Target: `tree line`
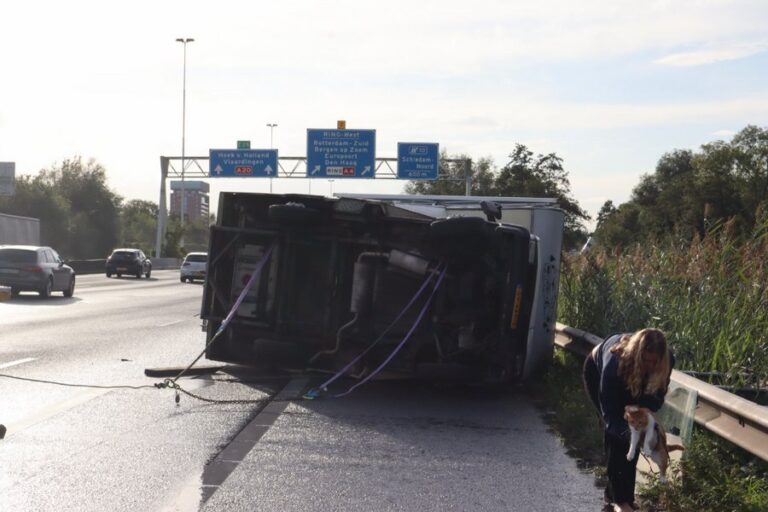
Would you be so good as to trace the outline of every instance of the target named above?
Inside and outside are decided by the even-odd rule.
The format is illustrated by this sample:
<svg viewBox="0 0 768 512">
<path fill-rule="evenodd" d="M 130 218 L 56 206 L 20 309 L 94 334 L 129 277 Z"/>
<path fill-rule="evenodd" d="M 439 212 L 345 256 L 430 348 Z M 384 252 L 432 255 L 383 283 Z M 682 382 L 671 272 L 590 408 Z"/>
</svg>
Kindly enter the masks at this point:
<svg viewBox="0 0 768 512">
<path fill-rule="evenodd" d="M 136 247 L 148 254 L 154 253 L 158 207 L 152 200 L 126 200 L 108 186 L 106 169 L 93 159 L 86 161 L 77 156 L 32 175 L 17 176 L 14 197 L 0 197 L 0 212 L 37 218 L 41 221 L 41 243 L 53 247 L 67 259 L 104 258 L 114 247 Z M 472 164 L 472 195 L 555 197 L 566 212 L 566 247 L 580 244 L 587 236 L 582 222 L 590 218 L 571 196 L 569 179 L 561 158 L 554 153 L 534 155 L 526 146 L 517 144 L 509 161 L 502 169 L 496 169 L 490 159 L 480 159 Z M 163 256 L 181 257 L 189 250 L 206 250 L 209 221 L 203 220 L 184 223 L 184 240 L 187 247 L 181 247 L 182 232 L 178 217 L 170 216 L 163 244 Z M 463 171 L 449 166 L 445 161 L 448 155 L 442 154 L 441 174 L 449 178 L 431 182 L 411 182 L 406 187 L 407 193 L 464 195 Z M 455 159 L 468 159 L 467 155 L 458 155 Z"/>
<path fill-rule="evenodd" d="M 699 151 L 675 149 L 661 156 L 653 172 L 642 176 L 627 202 L 617 206 L 610 200 L 604 203 L 598 214 L 594 237 L 598 243 L 610 247 L 622 247 L 672 236 L 690 240 L 703 237 L 712 226 L 728 221 L 735 232 L 748 233 L 768 215 L 768 130 L 750 124 L 734 135 L 730 141 L 718 141 L 702 145 Z M 148 254 L 154 251 L 158 208 L 155 202 L 135 199 L 127 201 L 108 186 L 105 168 L 93 159 L 85 161 L 78 156 L 31 175 L 17 176 L 15 196 L 0 197 L 0 212 L 37 218 L 41 220 L 41 243 L 52 246 L 64 256 L 72 259 L 105 257 L 114 247 L 138 247 Z M 583 243 L 589 233 L 583 224 L 591 218 L 572 196 L 569 178 L 562 159 L 555 153 L 535 154 L 523 144 L 516 144 L 505 165 L 498 169 L 490 158 L 473 159 L 471 167 L 471 194 L 478 196 L 554 197 L 565 214 L 564 249 L 573 249 Z M 178 217 L 170 216 L 163 244 L 163 255 L 180 257 L 188 250 L 207 247 L 209 219 L 185 223 L 183 237 L 188 247 L 181 247 L 182 232 Z M 464 169 L 449 165 L 445 151 L 441 156 L 439 181 L 410 181 L 404 189 L 410 194 L 465 195 Z M 454 155 L 449 159 L 468 160 L 468 155 Z"/>
<path fill-rule="evenodd" d="M 731 232 L 737 235 L 747 235 L 768 216 L 768 130 L 750 124 L 734 135 L 730 141 L 716 141 L 702 145 L 698 151 L 676 149 L 665 154 L 659 159 L 654 172 L 643 176 L 633 190 L 629 201 L 617 206 L 607 200 L 598 213 L 595 240 L 606 247 L 620 248 L 633 244 L 669 239 L 687 241 L 704 238 L 710 229 L 728 222 Z"/>
<path fill-rule="evenodd" d="M 610 200 L 605 202 L 598 213 L 596 227 L 593 236 L 598 245 L 614 248 L 666 240 L 687 241 L 704 238 L 712 228 L 728 223 L 730 233 L 745 236 L 751 234 L 755 228 L 768 220 L 768 129 L 748 125 L 727 141 L 720 140 L 702 145 L 699 151 L 676 149 L 662 155 L 652 173 L 643 175 L 632 191 L 629 201 L 619 205 Z M 526 146 L 517 143 L 507 162 L 500 170 L 487 157 L 472 163 L 472 195 L 495 196 L 554 197 L 565 213 L 564 249 L 573 249 L 583 242 L 588 234 L 583 223 L 591 219 L 571 195 L 569 179 L 561 158 L 555 153 L 534 155 Z M 412 182 L 405 188 L 410 194 L 463 195 L 465 186 L 463 170 L 441 162 L 441 175 L 446 176 L 448 181 Z M 457 155 L 455 159 L 467 159 L 467 155 Z"/>
<path fill-rule="evenodd" d="M 114 247 L 136 247 L 148 254 L 154 253 L 158 207 L 152 200 L 126 200 L 108 186 L 105 168 L 93 159 L 86 161 L 77 156 L 32 175 L 17 176 L 15 196 L 0 198 L 0 212 L 37 218 L 41 220 L 41 243 L 53 247 L 67 259 L 104 258 Z M 488 157 L 472 162 L 472 195 L 538 197 L 555 198 L 565 213 L 564 247 L 572 248 L 583 242 L 588 234 L 582 223 L 590 218 L 571 195 L 569 179 L 561 158 L 554 153 L 536 155 L 525 146 L 517 143 L 505 167 L 497 169 Z M 185 223 L 184 230 L 185 247 L 181 247 L 182 232 L 178 217 L 169 216 L 162 252 L 164 256 L 181 257 L 189 250 L 206 250 L 209 222 L 204 219 Z M 406 193 L 464 195 L 464 170 L 449 166 L 445 152 L 441 157 L 441 180 L 410 182 L 406 187 Z M 469 159 L 468 155 L 457 155 L 453 159 Z"/>
<path fill-rule="evenodd" d="M 577 247 L 586 240 L 588 233 L 583 223 L 591 219 L 572 196 L 568 174 L 563 165 L 563 160 L 556 153 L 540 154 L 536 155 L 523 144 L 516 144 L 506 164 L 499 169 L 490 158 L 482 158 L 471 163 L 471 195 L 480 196 L 554 198 L 565 213 L 563 247 L 568 250 Z M 411 181 L 406 187 L 406 192 L 410 194 L 441 195 L 465 195 L 464 169 L 447 164 L 449 159 L 464 160 L 470 159 L 467 155 L 457 155 L 450 158 L 444 152 L 441 156 L 440 169 L 441 181 Z"/>
<path fill-rule="evenodd" d="M 0 197 L 0 212 L 40 219 L 40 232 L 41 244 L 53 247 L 66 259 L 81 259 L 104 258 L 116 247 L 133 247 L 141 249 L 147 254 L 153 254 L 155 245 L 158 207 L 154 202 L 136 199 L 126 200 L 108 186 L 105 167 L 92 159 L 85 162 L 78 156 L 40 171 L 35 175 L 24 175 L 16 178 L 15 195 L 7 197 Z M 180 244 L 182 232 L 179 219 L 170 215 L 163 247 L 163 256 L 180 257 L 187 251 Z M 186 223 L 184 227 L 184 240 L 188 247 L 207 247 L 209 221 L 203 219 Z"/>
</svg>

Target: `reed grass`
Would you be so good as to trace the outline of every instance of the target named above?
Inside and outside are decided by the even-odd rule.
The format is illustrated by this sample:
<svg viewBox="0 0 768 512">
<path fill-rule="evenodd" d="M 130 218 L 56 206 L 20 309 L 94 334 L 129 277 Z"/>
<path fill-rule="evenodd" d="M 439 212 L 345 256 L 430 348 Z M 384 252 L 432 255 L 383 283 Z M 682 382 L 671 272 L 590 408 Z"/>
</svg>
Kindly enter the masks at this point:
<svg viewBox="0 0 768 512">
<path fill-rule="evenodd" d="M 768 217 L 764 217 L 748 237 L 738 236 L 730 223 L 711 226 L 705 237 L 684 241 L 671 239 L 621 250 L 598 249 L 585 255 L 566 255 L 563 260 L 558 315 L 559 321 L 603 337 L 620 332 L 629 332 L 645 327 L 658 327 L 665 331 L 677 360 L 676 368 L 716 376 L 716 384 L 760 390 L 768 388 Z M 707 432 L 697 429 L 681 463 L 672 469 L 684 476 L 667 485 L 652 482 L 638 490 L 642 512 L 768 511 L 768 464 Z M 567 427 L 572 423 L 589 427 L 593 419 L 581 390 L 573 383 L 579 368 L 557 356 L 545 388 L 553 391 L 545 395 L 548 406 L 567 420 L 550 423 L 564 438 L 568 447 L 594 463 L 597 447 L 589 439 Z M 573 392 L 559 396 L 554 390 L 574 388 Z"/>
<path fill-rule="evenodd" d="M 768 220 L 763 220 L 747 238 L 738 237 L 729 223 L 712 226 L 704 238 L 685 242 L 669 240 L 623 250 L 598 249 L 584 255 L 568 255 L 564 256 L 558 316 L 561 322 L 604 337 L 616 332 L 629 332 L 645 327 L 658 327 L 665 331 L 676 356 L 678 369 L 717 374 L 720 384 L 740 388 L 765 389 L 768 382 Z"/>
</svg>

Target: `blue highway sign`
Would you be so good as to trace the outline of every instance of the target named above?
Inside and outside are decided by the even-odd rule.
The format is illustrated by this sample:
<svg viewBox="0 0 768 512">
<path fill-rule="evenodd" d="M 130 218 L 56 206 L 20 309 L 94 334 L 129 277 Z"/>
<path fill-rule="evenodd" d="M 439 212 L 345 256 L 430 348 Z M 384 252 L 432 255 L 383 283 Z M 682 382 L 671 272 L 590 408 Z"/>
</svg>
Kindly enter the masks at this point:
<svg viewBox="0 0 768 512">
<path fill-rule="evenodd" d="M 398 143 L 398 156 L 397 175 L 398 179 L 421 180 L 436 180 L 438 176 L 439 164 L 439 145 L 436 143 Z"/>
<path fill-rule="evenodd" d="M 307 178 L 374 178 L 375 170 L 375 130 L 307 129 Z"/>
<path fill-rule="evenodd" d="M 274 149 L 265 150 L 247 149 L 226 149 L 210 149 L 209 154 L 209 177 L 276 177 L 278 169 L 278 151 Z"/>
</svg>

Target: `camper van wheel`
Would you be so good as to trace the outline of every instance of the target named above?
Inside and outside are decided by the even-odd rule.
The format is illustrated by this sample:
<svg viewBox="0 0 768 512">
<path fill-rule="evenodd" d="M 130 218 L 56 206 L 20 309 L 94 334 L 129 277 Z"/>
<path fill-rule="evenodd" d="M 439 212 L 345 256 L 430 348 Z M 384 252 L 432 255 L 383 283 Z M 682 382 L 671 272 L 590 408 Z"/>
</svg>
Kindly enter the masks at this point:
<svg viewBox="0 0 768 512">
<path fill-rule="evenodd" d="M 477 217 L 455 217 L 452 218 L 437 220 L 430 224 L 430 233 L 433 237 L 446 238 L 459 237 L 469 235 L 486 234 L 485 230 L 488 224 L 484 219 Z"/>
</svg>

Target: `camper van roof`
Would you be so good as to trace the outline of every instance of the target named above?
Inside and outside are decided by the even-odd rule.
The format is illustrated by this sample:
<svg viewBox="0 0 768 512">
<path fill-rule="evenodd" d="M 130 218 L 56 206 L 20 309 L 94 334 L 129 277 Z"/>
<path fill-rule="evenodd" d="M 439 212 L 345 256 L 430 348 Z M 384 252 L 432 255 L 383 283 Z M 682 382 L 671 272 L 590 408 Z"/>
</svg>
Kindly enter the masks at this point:
<svg viewBox="0 0 768 512">
<path fill-rule="evenodd" d="M 349 198 L 363 200 L 375 200 L 392 203 L 407 203 L 429 205 L 454 206 L 471 205 L 478 205 L 483 201 L 494 202 L 503 205 L 530 206 L 546 207 L 557 206 L 557 200 L 553 198 L 511 197 L 481 196 L 430 195 L 364 194 L 342 193 L 336 193 L 334 197 L 343 198 Z"/>
</svg>

